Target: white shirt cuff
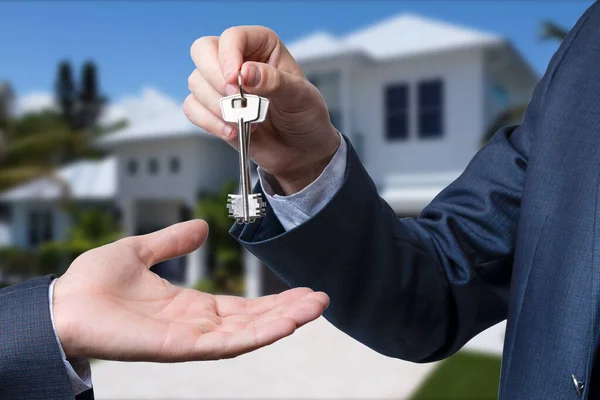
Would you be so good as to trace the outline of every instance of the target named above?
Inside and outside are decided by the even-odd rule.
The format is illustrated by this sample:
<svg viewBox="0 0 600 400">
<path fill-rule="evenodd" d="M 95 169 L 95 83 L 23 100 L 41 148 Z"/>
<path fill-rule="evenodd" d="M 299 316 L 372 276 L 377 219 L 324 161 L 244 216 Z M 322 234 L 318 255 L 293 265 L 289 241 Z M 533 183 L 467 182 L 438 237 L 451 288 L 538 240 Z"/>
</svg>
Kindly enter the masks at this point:
<svg viewBox="0 0 600 400">
<path fill-rule="evenodd" d="M 57 335 L 53 317 L 53 290 L 56 279 L 51 282 L 49 289 L 49 299 L 50 311 L 54 333 L 58 344 L 62 359 L 66 369 L 70 383 L 75 395 L 76 396 L 92 388 L 91 375 L 91 369 L 89 361 L 85 358 L 79 358 L 67 360 L 64 350 Z"/>
<path fill-rule="evenodd" d="M 347 143 L 340 133 L 341 138 L 340 145 L 330 162 L 318 178 L 302 190 L 289 196 L 284 196 L 277 193 L 279 185 L 275 178 L 259 167 L 257 170 L 262 188 L 271 207 L 285 230 L 288 231 L 300 225 L 316 215 L 326 205 L 342 186 L 346 169 Z"/>
</svg>

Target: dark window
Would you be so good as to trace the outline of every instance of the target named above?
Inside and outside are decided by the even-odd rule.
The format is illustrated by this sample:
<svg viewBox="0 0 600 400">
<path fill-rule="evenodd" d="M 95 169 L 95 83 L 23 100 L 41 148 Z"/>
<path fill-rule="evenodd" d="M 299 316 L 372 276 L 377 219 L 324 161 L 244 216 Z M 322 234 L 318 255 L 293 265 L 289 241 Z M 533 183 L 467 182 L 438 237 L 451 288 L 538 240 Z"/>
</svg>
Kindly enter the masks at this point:
<svg viewBox="0 0 600 400">
<path fill-rule="evenodd" d="M 395 85 L 390 85 L 385 88 L 385 126 L 386 136 L 388 140 L 401 139 L 407 139 L 409 132 L 409 88 L 407 84 L 393 84 Z"/>
<path fill-rule="evenodd" d="M 153 158 L 151 158 L 148 163 L 148 170 L 151 175 L 154 175 L 158 173 L 158 163 L 157 159 Z"/>
<path fill-rule="evenodd" d="M 41 241 L 38 228 L 39 224 L 39 214 L 36 212 L 30 212 L 28 218 L 28 239 L 30 247 L 37 247 Z"/>
<path fill-rule="evenodd" d="M 36 247 L 44 242 L 53 240 L 54 237 L 53 232 L 53 216 L 51 211 L 31 211 L 28 216 L 28 239 L 30 247 Z"/>
<path fill-rule="evenodd" d="M 169 167 L 171 172 L 174 174 L 178 173 L 180 170 L 181 165 L 180 160 L 178 157 L 172 157 L 169 163 Z"/>
<path fill-rule="evenodd" d="M 42 212 L 41 231 L 41 236 L 43 241 L 49 241 L 53 240 L 53 216 L 51 212 L 44 212 L 43 214 Z"/>
<path fill-rule="evenodd" d="M 138 167 L 137 161 L 132 159 L 133 160 L 129 160 L 127 164 L 127 170 L 130 175 L 134 175 L 137 173 Z"/>
<path fill-rule="evenodd" d="M 418 86 L 418 106 L 419 136 L 424 138 L 437 137 L 441 137 L 444 131 L 443 120 L 444 116 L 443 109 L 444 88 L 443 81 L 438 79 L 420 82 Z"/>
</svg>

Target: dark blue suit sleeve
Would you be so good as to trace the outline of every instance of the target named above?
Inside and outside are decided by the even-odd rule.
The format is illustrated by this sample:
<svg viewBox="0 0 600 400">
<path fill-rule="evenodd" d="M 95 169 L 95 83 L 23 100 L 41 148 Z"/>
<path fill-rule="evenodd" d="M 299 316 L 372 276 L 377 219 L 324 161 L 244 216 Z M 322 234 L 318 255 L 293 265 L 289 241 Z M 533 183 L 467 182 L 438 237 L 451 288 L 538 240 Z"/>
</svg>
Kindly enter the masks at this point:
<svg viewBox="0 0 600 400">
<path fill-rule="evenodd" d="M 270 208 L 262 221 L 245 227 L 233 226 L 232 233 L 246 247 L 291 286 L 306 286 L 329 293 L 332 301 L 325 315 L 335 326 L 377 351 L 386 355 L 416 362 L 429 362 L 449 356 L 458 350 L 477 333 L 506 318 L 514 248 L 522 196 L 529 160 L 535 153 L 535 144 L 544 110 L 544 100 L 551 87 L 554 74 L 584 20 L 584 16 L 554 56 L 545 75 L 536 88 L 521 125 L 502 129 L 479 151 L 461 176 L 434 199 L 417 218 L 398 219 L 394 212 L 379 196 L 374 184 L 350 146 L 345 181 L 341 189 L 317 215 L 295 229 L 285 232 Z"/>
<path fill-rule="evenodd" d="M 0 290 L 0 399 L 29 400 L 41 399 L 54 400 L 75 399 L 55 336 L 50 314 L 48 292 L 53 277 L 49 275 Z M 79 399 L 93 399 L 92 391 L 88 391 L 77 397 Z"/>
</svg>

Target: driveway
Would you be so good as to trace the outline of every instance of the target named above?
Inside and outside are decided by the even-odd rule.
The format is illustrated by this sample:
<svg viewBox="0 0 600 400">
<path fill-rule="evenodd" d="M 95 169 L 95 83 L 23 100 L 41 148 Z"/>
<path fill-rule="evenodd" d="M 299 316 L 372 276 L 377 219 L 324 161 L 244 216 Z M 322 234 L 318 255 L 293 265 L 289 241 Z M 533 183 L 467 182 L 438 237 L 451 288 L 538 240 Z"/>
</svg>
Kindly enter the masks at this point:
<svg viewBox="0 0 600 400">
<path fill-rule="evenodd" d="M 231 360 L 177 364 L 125 363 L 102 361 L 95 362 L 92 367 L 96 398 L 100 400 L 109 399 L 340 399 L 407 399 L 436 364 L 415 364 L 382 356 L 337 330 L 324 319 L 320 319 L 302 328 L 293 335 L 264 349 Z M 475 349 L 491 348 L 496 352 L 503 325 L 481 334 L 473 341 Z"/>
</svg>

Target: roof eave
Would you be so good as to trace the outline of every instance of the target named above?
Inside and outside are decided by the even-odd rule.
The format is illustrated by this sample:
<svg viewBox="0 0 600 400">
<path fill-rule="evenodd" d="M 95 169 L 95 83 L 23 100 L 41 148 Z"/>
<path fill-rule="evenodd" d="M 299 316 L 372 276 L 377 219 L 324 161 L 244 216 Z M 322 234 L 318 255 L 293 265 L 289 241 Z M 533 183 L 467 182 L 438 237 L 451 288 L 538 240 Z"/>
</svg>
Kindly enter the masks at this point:
<svg viewBox="0 0 600 400">
<path fill-rule="evenodd" d="M 296 61 L 299 65 L 304 66 L 311 66 L 315 64 L 330 61 L 343 61 L 348 59 L 359 60 L 371 61 L 372 59 L 367 53 L 361 50 L 353 50 L 351 51 L 339 52 L 308 57 L 297 58 Z"/>
<path fill-rule="evenodd" d="M 355 50 L 346 52 L 322 55 L 304 58 L 300 58 L 296 60 L 301 66 L 311 66 L 316 64 L 334 60 L 342 61 L 345 59 L 359 59 L 371 62 L 386 62 L 432 54 L 441 54 L 458 51 L 473 49 L 494 47 L 508 43 L 504 38 L 500 37 L 474 43 L 461 44 L 454 46 L 444 47 L 436 49 L 425 49 L 421 51 L 416 51 L 381 57 L 375 57 L 362 50 Z"/>
<path fill-rule="evenodd" d="M 176 138 L 181 138 L 196 137 L 202 139 L 206 138 L 209 139 L 217 139 L 213 134 L 205 133 L 194 130 L 188 131 L 177 131 L 173 133 L 167 133 L 158 135 L 122 138 L 105 138 L 108 140 L 102 140 L 102 137 L 93 143 L 93 146 L 102 149 L 110 149 L 120 145 L 144 142 L 167 141 Z"/>
</svg>

